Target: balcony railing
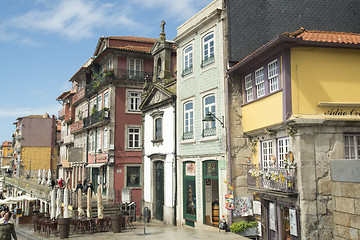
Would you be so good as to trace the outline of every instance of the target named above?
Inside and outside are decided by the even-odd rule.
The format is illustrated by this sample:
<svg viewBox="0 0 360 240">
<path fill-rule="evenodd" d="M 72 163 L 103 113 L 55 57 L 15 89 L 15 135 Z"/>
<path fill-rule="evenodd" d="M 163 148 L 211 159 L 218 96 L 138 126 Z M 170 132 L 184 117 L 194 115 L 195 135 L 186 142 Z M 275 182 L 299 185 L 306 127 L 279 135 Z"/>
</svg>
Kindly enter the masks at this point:
<svg viewBox="0 0 360 240">
<path fill-rule="evenodd" d="M 151 80 L 153 76 L 153 72 L 141 71 L 137 71 L 126 69 L 111 69 L 113 70 L 108 70 L 105 72 L 98 74 L 94 74 L 94 75 L 91 82 L 85 86 L 85 95 L 87 96 L 89 95 L 99 87 L 102 86 L 107 83 L 111 82 L 130 81 L 128 82 L 144 83 L 147 81 Z"/>
<path fill-rule="evenodd" d="M 288 193 L 297 193 L 296 182 L 296 166 L 292 166 L 285 168 L 269 168 L 265 169 L 263 168 L 259 168 L 259 165 L 251 164 L 248 165 L 247 178 L 248 187 L 258 189 L 271 191 L 276 191 Z"/>
<path fill-rule="evenodd" d="M 182 138 L 184 140 L 186 140 L 193 139 L 194 135 L 193 131 L 189 132 L 184 132 Z"/>
<path fill-rule="evenodd" d="M 80 120 L 70 125 L 70 132 L 73 133 L 82 129 L 83 129 L 83 120 Z"/>
<path fill-rule="evenodd" d="M 182 73 L 182 77 L 186 76 L 187 75 L 192 73 L 193 71 L 193 66 L 192 65 L 189 67 L 184 69 Z"/>
<path fill-rule="evenodd" d="M 100 111 L 99 111 L 84 119 L 83 120 L 83 126 L 84 128 L 95 125 L 95 124 L 99 124 L 104 122 L 109 121 L 110 115 L 110 114 L 109 110 L 105 109 L 104 109 Z"/>
<path fill-rule="evenodd" d="M 76 103 L 77 102 L 81 99 L 84 98 L 85 94 L 85 88 L 82 89 L 73 96 L 72 100 L 72 104 Z"/>
<path fill-rule="evenodd" d="M 207 128 L 203 130 L 202 137 L 216 136 L 216 128 Z"/>
<path fill-rule="evenodd" d="M 206 67 L 206 66 L 211 64 L 215 62 L 215 58 L 213 54 L 212 56 L 205 58 L 202 60 L 201 67 Z"/>
</svg>

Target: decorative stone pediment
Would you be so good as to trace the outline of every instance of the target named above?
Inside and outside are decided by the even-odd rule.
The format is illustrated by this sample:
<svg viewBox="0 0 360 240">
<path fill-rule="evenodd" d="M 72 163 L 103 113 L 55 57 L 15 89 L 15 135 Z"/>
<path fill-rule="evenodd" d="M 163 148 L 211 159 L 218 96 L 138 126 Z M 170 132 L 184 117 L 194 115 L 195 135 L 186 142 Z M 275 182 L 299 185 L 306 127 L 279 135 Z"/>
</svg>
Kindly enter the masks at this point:
<svg viewBox="0 0 360 240">
<path fill-rule="evenodd" d="M 168 98 L 168 96 L 167 96 L 163 93 L 159 91 L 155 91 L 152 95 L 149 103 L 150 105 L 155 104 L 164 100 Z"/>
</svg>

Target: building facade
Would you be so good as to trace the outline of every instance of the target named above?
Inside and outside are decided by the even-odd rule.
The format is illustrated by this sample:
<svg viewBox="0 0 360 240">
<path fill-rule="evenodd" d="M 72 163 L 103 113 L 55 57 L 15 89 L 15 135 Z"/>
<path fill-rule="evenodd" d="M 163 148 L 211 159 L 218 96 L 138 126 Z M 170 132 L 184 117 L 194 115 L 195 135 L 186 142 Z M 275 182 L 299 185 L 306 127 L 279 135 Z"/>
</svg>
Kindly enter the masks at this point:
<svg viewBox="0 0 360 240">
<path fill-rule="evenodd" d="M 175 142 L 176 90 L 176 75 L 175 71 L 176 65 L 176 50 L 174 41 L 167 40 L 163 31 L 158 39 L 155 43 L 151 51 L 154 58 L 154 75 L 152 80 L 145 85 L 144 90 L 143 100 L 140 107 L 143 115 L 143 179 L 143 191 L 144 207 L 148 207 L 154 218 L 169 224 L 174 224 L 176 216 L 175 213 L 176 186 L 175 182 L 176 176 L 176 146 Z M 161 24 L 164 26 L 165 22 Z"/>
<path fill-rule="evenodd" d="M 51 117 L 47 114 L 42 115 L 32 115 L 18 118 L 14 124 L 16 128 L 14 135 L 14 150 L 17 155 L 16 166 L 17 164 L 17 172 L 18 176 L 22 175 L 37 176 L 38 170 L 42 169 L 51 170 L 54 175 L 56 168 L 56 159 L 57 151 L 55 145 L 56 123 L 55 116 Z"/>
<path fill-rule="evenodd" d="M 227 162 L 226 137 L 224 119 L 225 115 L 224 72 L 224 50 L 223 33 L 225 29 L 223 18 L 224 11 L 221 1 L 214 1 L 178 28 L 176 40 L 178 45 L 177 54 L 177 121 L 178 171 L 178 220 L 181 225 L 198 226 L 204 224 L 218 226 L 219 220 L 219 215 L 228 215 L 225 209 L 225 201 L 224 196 L 227 190 L 224 180 L 228 180 L 227 171 L 228 167 Z M 209 112 L 215 115 L 220 121 L 213 119 L 209 122 L 202 121 Z"/>
<path fill-rule="evenodd" d="M 1 167 L 8 166 L 13 167 L 14 163 L 15 165 L 14 158 L 14 154 L 13 150 L 12 143 L 11 141 L 4 141 L 1 146 Z"/>
<path fill-rule="evenodd" d="M 308 31 L 302 28 L 295 32 L 282 34 L 241 61 L 229 70 L 232 93 L 237 92 L 241 93 L 241 98 L 231 98 L 230 102 L 231 108 L 243 113 L 241 117 L 230 114 L 242 124 L 243 131 L 249 139 L 248 143 L 248 165 L 243 167 L 246 172 L 248 191 L 253 194 L 255 219 L 260 222 L 262 239 L 358 239 L 360 234 L 358 222 L 359 216 L 356 210 L 356 203 L 359 199 L 355 193 L 345 190 L 351 186 L 356 193 L 360 182 L 353 169 L 359 169 L 359 156 L 357 151 L 360 126 L 358 93 L 359 83 L 356 78 L 360 61 L 360 34 L 338 32 Z M 234 123 L 232 128 L 239 129 Z"/>
</svg>

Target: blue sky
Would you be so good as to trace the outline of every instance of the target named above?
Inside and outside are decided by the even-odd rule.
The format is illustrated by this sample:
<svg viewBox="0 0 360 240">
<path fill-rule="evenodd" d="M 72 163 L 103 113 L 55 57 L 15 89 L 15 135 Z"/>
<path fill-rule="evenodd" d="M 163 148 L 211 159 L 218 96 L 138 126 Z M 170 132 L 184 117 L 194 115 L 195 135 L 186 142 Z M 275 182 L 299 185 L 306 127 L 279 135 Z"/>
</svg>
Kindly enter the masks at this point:
<svg viewBox="0 0 360 240">
<path fill-rule="evenodd" d="M 121 0 L 117 1 L 103 0 L 17 0 L 15 1 L 1 1 L 0 16 L 0 54 L 1 58 L 0 71 L 1 90 L 0 121 L 0 141 L 11 140 L 15 128 L 13 124 L 17 118 L 33 114 L 41 114 L 48 113 L 56 116 L 61 106 L 55 99 L 63 92 L 69 90 L 71 86 L 68 81 L 76 71 L 93 55 L 99 36 L 134 36 L 158 38 L 161 30 L 160 25 L 162 19 L 166 21 L 165 31 L 168 39 L 173 39 L 176 35 L 176 28 L 204 7 L 209 4 L 212 0 Z"/>
</svg>

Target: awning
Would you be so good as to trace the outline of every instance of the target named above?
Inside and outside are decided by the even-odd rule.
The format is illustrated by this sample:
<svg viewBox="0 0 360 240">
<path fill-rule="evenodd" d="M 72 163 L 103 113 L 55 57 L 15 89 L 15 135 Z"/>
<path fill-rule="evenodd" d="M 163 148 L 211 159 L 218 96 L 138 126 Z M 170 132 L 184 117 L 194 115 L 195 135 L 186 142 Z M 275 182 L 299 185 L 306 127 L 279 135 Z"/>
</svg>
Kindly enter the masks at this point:
<svg viewBox="0 0 360 240">
<path fill-rule="evenodd" d="M 93 164 L 89 164 L 85 167 L 94 168 L 99 168 L 103 166 L 104 165 L 106 164 L 104 163 L 95 163 Z"/>
</svg>

